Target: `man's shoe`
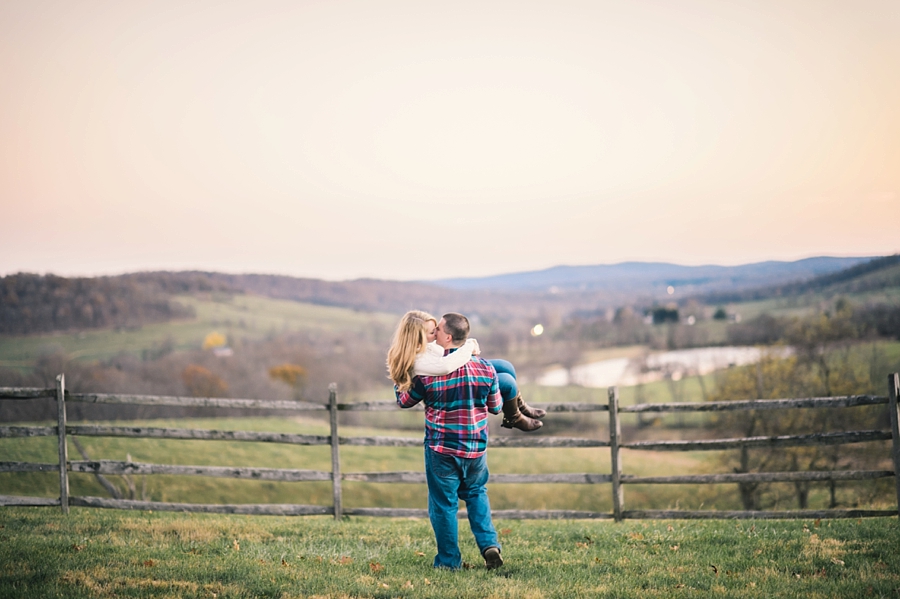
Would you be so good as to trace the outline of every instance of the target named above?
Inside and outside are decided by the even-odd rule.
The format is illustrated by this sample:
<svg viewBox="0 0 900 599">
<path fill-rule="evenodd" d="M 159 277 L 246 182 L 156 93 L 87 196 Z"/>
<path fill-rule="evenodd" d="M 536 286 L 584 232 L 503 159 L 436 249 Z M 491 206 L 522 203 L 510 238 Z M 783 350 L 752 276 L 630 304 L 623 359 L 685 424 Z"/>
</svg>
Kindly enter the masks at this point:
<svg viewBox="0 0 900 599">
<path fill-rule="evenodd" d="M 525 403 L 520 393 L 515 399 L 515 400 L 521 413 L 530 418 L 535 419 L 540 419 L 546 415 L 546 411 L 542 409 L 529 406 Z"/>
<path fill-rule="evenodd" d="M 484 551 L 483 556 L 487 570 L 492 570 L 500 567 L 503 563 L 499 547 L 489 547 Z"/>
<path fill-rule="evenodd" d="M 542 427 L 543 422 L 530 418 L 522 414 L 519 410 L 516 399 L 510 400 L 502 403 L 503 418 L 501 426 L 505 428 L 515 428 L 527 432 L 534 431 Z"/>
</svg>

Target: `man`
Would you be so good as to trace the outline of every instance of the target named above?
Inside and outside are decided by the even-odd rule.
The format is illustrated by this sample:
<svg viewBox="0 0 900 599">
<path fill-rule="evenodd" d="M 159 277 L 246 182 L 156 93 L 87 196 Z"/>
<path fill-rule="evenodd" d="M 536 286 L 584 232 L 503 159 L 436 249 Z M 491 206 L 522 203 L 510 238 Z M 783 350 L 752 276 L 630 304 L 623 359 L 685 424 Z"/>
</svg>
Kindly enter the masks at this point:
<svg viewBox="0 0 900 599">
<path fill-rule="evenodd" d="M 397 392 L 397 401 L 401 408 L 409 408 L 425 400 L 425 467 L 428 490 L 428 510 L 438 549 L 433 566 L 459 570 L 462 564 L 458 541 L 457 513 L 459 499 L 465 500 L 471 529 L 488 570 L 496 568 L 503 564 L 497 534 L 492 522 L 486 486 L 489 476 L 486 458 L 488 435 L 488 414 L 500 414 L 502 401 L 495 368 L 481 358 L 475 357 L 456 371 L 444 376 L 418 376 L 406 392 Z M 465 343 L 469 332 L 469 320 L 461 314 L 449 313 L 443 316 L 436 330 L 436 341 L 448 352 L 454 351 Z"/>
</svg>

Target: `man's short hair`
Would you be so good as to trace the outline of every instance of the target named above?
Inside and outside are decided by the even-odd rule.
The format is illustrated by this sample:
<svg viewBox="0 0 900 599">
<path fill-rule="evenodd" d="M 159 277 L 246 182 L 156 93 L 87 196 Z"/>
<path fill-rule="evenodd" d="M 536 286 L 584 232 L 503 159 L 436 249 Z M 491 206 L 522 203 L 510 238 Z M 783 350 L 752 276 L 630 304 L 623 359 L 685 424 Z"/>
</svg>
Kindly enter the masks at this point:
<svg viewBox="0 0 900 599">
<path fill-rule="evenodd" d="M 454 344 L 459 344 L 466 341 L 470 331 L 470 326 L 469 321 L 466 316 L 458 313 L 451 312 L 443 315 L 445 333 L 450 334 Z"/>
</svg>

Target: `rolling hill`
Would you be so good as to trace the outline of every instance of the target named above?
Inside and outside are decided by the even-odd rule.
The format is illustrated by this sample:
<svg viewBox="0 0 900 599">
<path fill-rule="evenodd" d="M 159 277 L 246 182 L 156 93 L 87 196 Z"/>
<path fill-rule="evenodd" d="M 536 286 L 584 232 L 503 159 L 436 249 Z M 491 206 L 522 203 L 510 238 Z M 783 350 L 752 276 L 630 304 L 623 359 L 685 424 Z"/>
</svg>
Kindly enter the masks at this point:
<svg viewBox="0 0 900 599">
<path fill-rule="evenodd" d="M 438 280 L 434 283 L 453 289 L 464 290 L 525 291 L 539 292 L 556 291 L 601 291 L 653 295 L 664 292 L 669 285 L 691 293 L 706 292 L 716 290 L 734 290 L 799 280 L 836 272 L 872 260 L 866 257 L 841 258 L 835 257 L 816 257 L 790 262 L 769 261 L 736 266 L 719 266 L 715 265 L 687 266 L 665 263 L 628 262 L 610 265 L 572 266 L 558 266 L 542 270 L 475 278 L 459 278 Z"/>
<path fill-rule="evenodd" d="M 772 298 L 787 298 L 810 294 L 815 294 L 831 297 L 838 295 L 848 295 L 882 291 L 894 288 L 900 288 L 900 253 L 866 261 L 835 272 L 828 273 L 802 280 L 778 284 L 706 294 L 698 297 L 703 303 L 716 304 L 764 300 Z"/>
<path fill-rule="evenodd" d="M 765 262 L 736 266 L 683 266 L 674 264 L 633 262 L 610 265 L 559 266 L 543 270 L 478 278 L 409 282 L 362 279 L 337 282 L 277 275 L 200 272 L 142 272 L 110 277 L 68 278 L 21 273 L 0 278 L 0 334 L 18 335 L 103 328 L 134 328 L 193 316 L 192 308 L 177 298 L 248 295 L 370 312 L 400 314 L 412 308 L 439 313 L 454 310 L 500 322 L 549 311 L 562 316 L 578 311 L 597 311 L 624 305 L 649 304 L 667 297 L 667 286 L 677 288 L 677 298 L 696 297 L 707 303 L 748 301 L 831 288 L 847 293 L 900 285 L 900 267 L 897 256 L 877 259 L 820 257 L 790 262 Z"/>
</svg>

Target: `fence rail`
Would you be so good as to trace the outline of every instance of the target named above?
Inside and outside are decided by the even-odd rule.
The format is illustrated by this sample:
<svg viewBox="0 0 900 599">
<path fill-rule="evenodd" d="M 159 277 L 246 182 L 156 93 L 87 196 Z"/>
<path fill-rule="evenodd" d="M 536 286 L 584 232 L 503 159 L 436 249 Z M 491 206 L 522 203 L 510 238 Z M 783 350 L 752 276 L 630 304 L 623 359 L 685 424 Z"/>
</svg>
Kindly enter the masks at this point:
<svg viewBox="0 0 900 599">
<path fill-rule="evenodd" d="M 848 407 L 885 404 L 889 401 L 888 397 L 867 395 L 857 395 L 838 397 L 778 399 L 762 400 L 748 400 L 693 403 L 669 403 L 639 404 L 631 406 L 624 406 L 619 408 L 619 413 L 674 412 L 695 412 L 749 410 L 763 410 L 793 408 L 829 408 Z"/>
<path fill-rule="evenodd" d="M 340 437 L 338 412 L 396 410 L 394 402 L 337 403 L 336 385 L 330 386 L 328 403 L 114 394 L 66 393 L 64 375 L 58 375 L 56 388 L 0 388 L 0 399 L 21 400 L 50 397 L 57 399 L 58 426 L 0 426 L 0 438 L 58 436 L 58 463 L 0 462 L 0 472 L 59 472 L 60 497 L 54 498 L 0 495 L 0 506 L 59 506 L 65 514 L 70 506 L 142 510 L 268 515 L 346 515 L 402 517 L 427 517 L 427 510 L 402 508 L 342 507 L 342 481 L 378 483 L 425 483 L 425 472 L 341 472 L 340 446 L 421 447 L 421 439 L 401 437 Z M 623 486 L 633 484 L 733 484 L 769 482 L 806 482 L 868 480 L 894 477 L 900 507 L 900 412 L 898 407 L 900 374 L 889 376 L 889 396 L 863 395 L 722 402 L 644 404 L 620 407 L 617 388 L 610 387 L 608 404 L 572 403 L 539 404 L 549 412 L 609 412 L 609 441 L 585 438 L 530 436 L 492 438 L 491 447 L 557 448 L 562 447 L 609 448 L 611 473 L 492 474 L 492 484 L 611 484 L 613 509 L 611 513 L 570 510 L 494 510 L 494 517 L 510 519 L 622 519 L 852 518 L 894 516 L 899 510 L 846 509 L 771 511 L 625 510 Z M 629 413 L 792 409 L 799 408 L 844 408 L 888 404 L 892 429 L 702 440 L 623 442 L 620 415 Z M 621 450 L 687 451 L 744 448 L 837 445 L 890 440 L 893 470 L 798 471 L 659 476 L 636 476 L 624 474 Z M 243 441 L 331 447 L 331 471 L 268 468 L 171 465 L 103 460 L 69 461 L 67 435 L 78 436 Z M 164 474 L 289 482 L 332 481 L 333 505 L 257 504 L 201 504 L 143 501 L 96 497 L 69 497 L 68 472 L 102 475 Z M 262 432 L 66 424 L 66 402 L 165 406 L 258 409 L 293 412 L 328 411 L 330 435 L 306 435 Z"/>
</svg>

